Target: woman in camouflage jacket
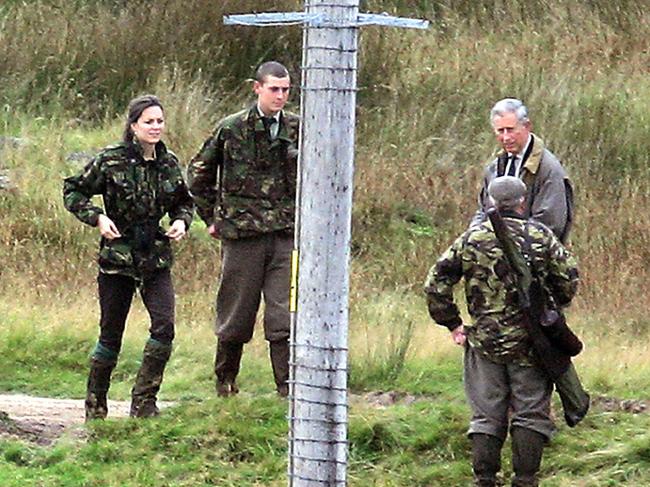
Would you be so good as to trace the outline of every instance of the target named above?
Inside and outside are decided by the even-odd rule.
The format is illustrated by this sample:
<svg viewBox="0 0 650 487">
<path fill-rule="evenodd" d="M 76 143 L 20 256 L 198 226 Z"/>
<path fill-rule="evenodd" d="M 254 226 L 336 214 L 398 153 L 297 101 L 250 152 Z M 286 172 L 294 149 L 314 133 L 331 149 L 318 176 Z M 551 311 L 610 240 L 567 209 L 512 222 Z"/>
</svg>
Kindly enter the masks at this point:
<svg viewBox="0 0 650 487">
<path fill-rule="evenodd" d="M 100 336 L 92 354 L 85 406 L 87 419 L 105 418 L 107 414 L 107 395 L 112 371 L 116 365 L 126 321 L 134 293 L 138 286 L 151 320 L 150 337 L 145 346 L 143 360 L 132 391 L 131 415 L 139 417 L 158 415 L 156 399 L 165 366 L 170 356 L 174 334 L 174 294 L 170 271 L 172 260 L 171 240 L 179 241 L 189 228 L 193 214 L 193 205 L 176 157 L 160 140 L 164 127 L 163 107 L 156 96 L 146 95 L 134 99 L 130 103 L 122 142 L 102 149 L 78 175 L 64 179 L 64 206 L 83 222 L 98 228 L 101 235 L 98 284 L 100 307 Z M 160 221 L 166 213 L 172 223 L 166 232 L 160 225 Z M 93 195 L 102 195 L 104 209 L 95 205 L 92 200 Z"/>
</svg>

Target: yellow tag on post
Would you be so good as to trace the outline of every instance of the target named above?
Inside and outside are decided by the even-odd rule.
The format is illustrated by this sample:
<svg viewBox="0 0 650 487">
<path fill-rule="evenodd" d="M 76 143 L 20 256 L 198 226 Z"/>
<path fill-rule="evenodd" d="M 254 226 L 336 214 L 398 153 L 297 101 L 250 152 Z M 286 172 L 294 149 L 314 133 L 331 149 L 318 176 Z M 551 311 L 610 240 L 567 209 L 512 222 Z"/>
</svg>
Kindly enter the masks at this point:
<svg viewBox="0 0 650 487">
<path fill-rule="evenodd" d="M 291 266 L 290 295 L 289 311 L 294 314 L 297 309 L 297 290 L 298 272 L 299 252 L 296 248 L 292 251 Z"/>
</svg>

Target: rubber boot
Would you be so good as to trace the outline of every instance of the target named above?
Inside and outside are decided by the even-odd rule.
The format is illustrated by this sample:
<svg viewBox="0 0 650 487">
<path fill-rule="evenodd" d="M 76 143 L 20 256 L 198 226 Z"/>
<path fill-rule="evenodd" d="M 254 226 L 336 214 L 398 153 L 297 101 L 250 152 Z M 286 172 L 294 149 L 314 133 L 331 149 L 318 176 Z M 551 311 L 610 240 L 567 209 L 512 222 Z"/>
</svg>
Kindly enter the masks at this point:
<svg viewBox="0 0 650 487">
<path fill-rule="evenodd" d="M 243 343 L 225 342 L 219 340 L 217 346 L 215 361 L 216 389 L 218 396 L 223 397 L 233 396 L 240 391 L 236 383 L 236 378 L 240 369 L 240 365 L 243 348 Z"/>
<path fill-rule="evenodd" d="M 529 429 L 518 427 L 511 428 L 512 450 L 512 462 L 515 475 L 511 485 L 514 487 L 537 487 L 539 483 L 537 475 L 541 464 L 543 450 L 546 440 L 545 436 L 535 431 Z"/>
<path fill-rule="evenodd" d="M 88 421 L 95 419 L 105 419 L 108 413 L 107 400 L 107 395 L 110 385 L 110 380 L 111 374 L 116 364 L 116 361 L 102 360 L 93 356 L 90 361 L 90 370 L 87 382 L 87 389 L 85 403 L 85 420 Z"/>
<path fill-rule="evenodd" d="M 132 389 L 132 398 L 130 412 L 130 417 L 150 417 L 159 415 L 159 410 L 156 404 L 157 394 L 160 388 L 162 381 L 165 367 L 170 357 L 172 349 L 171 344 L 164 344 L 153 339 L 149 339 L 144 349 L 142 363 L 137 375 L 135 383 Z"/>
<path fill-rule="evenodd" d="M 474 485 L 478 487 L 495 487 L 497 484 L 497 474 L 501 468 L 501 450 L 503 443 L 501 439 L 491 435 L 479 433 L 475 433 L 471 435 L 472 453 L 472 463 L 474 475 Z"/>
<path fill-rule="evenodd" d="M 289 375 L 289 362 L 290 352 L 288 340 L 282 340 L 280 341 L 270 342 L 270 356 L 277 392 L 280 397 L 287 397 L 289 393 L 289 387 L 288 383 Z"/>
</svg>

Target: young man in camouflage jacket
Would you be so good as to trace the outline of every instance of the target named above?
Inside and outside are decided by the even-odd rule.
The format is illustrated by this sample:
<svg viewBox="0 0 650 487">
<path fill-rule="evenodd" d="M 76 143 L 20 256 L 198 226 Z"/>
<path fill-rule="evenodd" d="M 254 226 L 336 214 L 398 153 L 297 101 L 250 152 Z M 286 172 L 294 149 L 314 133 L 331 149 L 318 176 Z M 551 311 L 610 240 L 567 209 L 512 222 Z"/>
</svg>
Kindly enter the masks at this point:
<svg viewBox="0 0 650 487">
<path fill-rule="evenodd" d="M 514 479 L 512 486 L 535 486 L 544 444 L 551 438 L 554 428 L 550 415 L 551 381 L 534 360 L 530 341 L 524 323 L 518 295 L 516 277 L 511 271 L 490 222 L 486 220 L 468 230 L 454 242 L 430 270 L 425 286 L 429 312 L 434 320 L 451 331 L 454 342 L 465 346 L 464 369 L 465 391 L 473 414 L 468 432 L 472 445 L 475 486 L 496 486 L 496 475 L 500 468 L 500 452 L 509 427 L 512 439 Z M 499 210 L 516 245 L 521 248 L 525 238 L 529 238 L 532 263 L 538 276 L 557 306 L 566 306 L 575 295 L 578 281 L 577 267 L 573 258 L 547 226 L 523 217 L 526 191 L 525 183 L 515 177 L 506 176 L 494 179 L 488 189 L 492 202 Z M 453 299 L 453 288 L 461 279 L 465 279 L 465 291 L 468 309 L 472 322 L 464 325 Z"/>
<path fill-rule="evenodd" d="M 216 306 L 216 334 L 218 339 L 215 362 L 216 388 L 219 396 L 229 396 L 238 393 L 236 381 L 244 344 L 252 338 L 255 320 L 262 294 L 264 298 L 264 334 L 270 345 L 270 355 L 277 392 L 282 396 L 288 395 L 289 353 L 288 339 L 290 319 L 289 310 L 290 256 L 293 245 L 297 151 L 299 123 L 298 117 L 283 110 L 289 96 L 290 78 L 286 67 L 276 62 L 266 62 L 258 68 L 253 86 L 258 100 L 253 106 L 223 119 L 191 162 L 188 172 L 190 187 L 199 214 L 206 224 L 210 235 L 221 240 L 221 274 Z"/>
</svg>

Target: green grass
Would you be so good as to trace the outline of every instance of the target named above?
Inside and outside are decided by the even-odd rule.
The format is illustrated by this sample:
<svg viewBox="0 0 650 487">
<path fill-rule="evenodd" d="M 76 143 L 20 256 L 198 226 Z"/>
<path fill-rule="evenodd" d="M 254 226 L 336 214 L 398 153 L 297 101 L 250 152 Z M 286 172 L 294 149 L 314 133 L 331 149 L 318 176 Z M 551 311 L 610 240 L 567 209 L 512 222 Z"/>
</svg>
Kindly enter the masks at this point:
<svg viewBox="0 0 650 487">
<path fill-rule="evenodd" d="M 2 447 L 2 485 L 135 485 L 269 485 L 283 474 L 286 448 L 286 442 L 283 435 L 286 428 L 285 405 L 277 398 L 270 396 L 265 398 L 241 398 L 237 401 L 210 400 L 203 402 L 184 402 L 172 409 L 166 410 L 163 418 L 147 421 L 124 420 L 100 422 L 88 427 L 88 440 L 81 446 L 70 440 L 51 450 L 23 446 L 22 450 L 16 443 L 5 442 Z"/>
<path fill-rule="evenodd" d="M 43 448 L 12 441 L 0 441 L 0 482 L 7 486 L 30 485 L 48 486 L 107 485 L 139 486 L 144 485 L 281 485 L 285 483 L 286 457 L 286 404 L 272 394 L 250 391 L 232 400 L 184 400 L 152 421 L 112 420 L 88 426 L 88 440 L 81 442 L 69 438 L 61 440 L 54 448 Z M 469 444 L 465 436 L 467 413 L 457 382 L 452 388 L 446 370 L 430 370 L 436 381 L 445 384 L 449 392 L 423 398 L 413 405 L 378 409 L 362 405 L 352 406 L 349 428 L 350 450 L 348 471 L 350 485 L 420 486 L 465 485 L 470 477 Z M 544 485 L 567 486 L 645 485 L 650 479 L 647 468 L 649 440 L 649 416 L 593 412 L 575 431 L 561 426 L 557 437 L 546 452 L 543 469 Z M 508 444 L 504 450 L 504 473 L 510 474 Z"/>
<path fill-rule="evenodd" d="M 114 419 L 85 426 L 86 438 L 70 433 L 49 448 L 11 440 L 0 440 L 0 484 L 10 486 L 140 486 L 144 485 L 187 486 L 201 485 L 264 486 L 286 485 L 287 445 L 287 403 L 274 395 L 265 341 L 259 335 L 246 347 L 240 380 L 242 391 L 235 399 L 216 399 L 212 371 L 213 346 L 207 310 L 203 312 L 204 324 L 189 324 L 180 331 L 161 391 L 161 400 L 173 400 L 177 404 L 164 410 L 161 417 L 151 420 Z M 421 309 L 410 316 L 414 323 L 413 340 L 402 367 L 387 374 L 386 362 L 375 358 L 395 354 L 400 342 L 373 342 L 377 336 L 388 336 L 392 321 L 377 323 L 369 330 L 359 319 L 378 306 L 362 299 L 351 323 L 351 363 L 348 479 L 351 486 L 419 486 L 466 485 L 471 477 L 469 443 L 465 435 L 469 413 L 462 390 L 461 349 L 452 345 L 447 332 L 419 319 Z M 58 304 L 40 308 L 38 320 L 33 310 L 18 305 L 0 334 L 0 390 L 51 396 L 82 398 L 87 368 L 87 356 L 95 340 L 94 309 L 83 306 L 76 310 L 77 319 L 69 329 L 46 324 L 65 312 Z M 547 486 L 583 486 L 644 485 L 649 481 L 650 415 L 605 411 L 596 407 L 576 429 L 569 429 L 558 420 L 559 432 L 545 453 L 542 475 Z M 140 306 L 135 306 L 110 393 L 112 399 L 128 399 L 146 333 L 146 317 Z M 582 356 L 578 367 L 591 394 L 646 398 L 647 386 L 640 385 L 647 372 L 630 388 L 617 374 L 604 384 L 597 364 L 585 363 Z M 415 401 L 381 407 L 367 398 L 367 392 L 392 391 Z M 416 303 L 414 296 L 395 293 L 379 297 L 385 309 L 398 300 Z M 509 446 L 504 446 L 504 476 L 511 473 Z M 599 350 L 611 350 L 612 338 L 600 338 Z M 181 299 L 181 320 L 189 310 Z M 557 397 L 553 408 L 559 414 Z M 415 346 L 424 341 L 429 347 Z"/>
</svg>

